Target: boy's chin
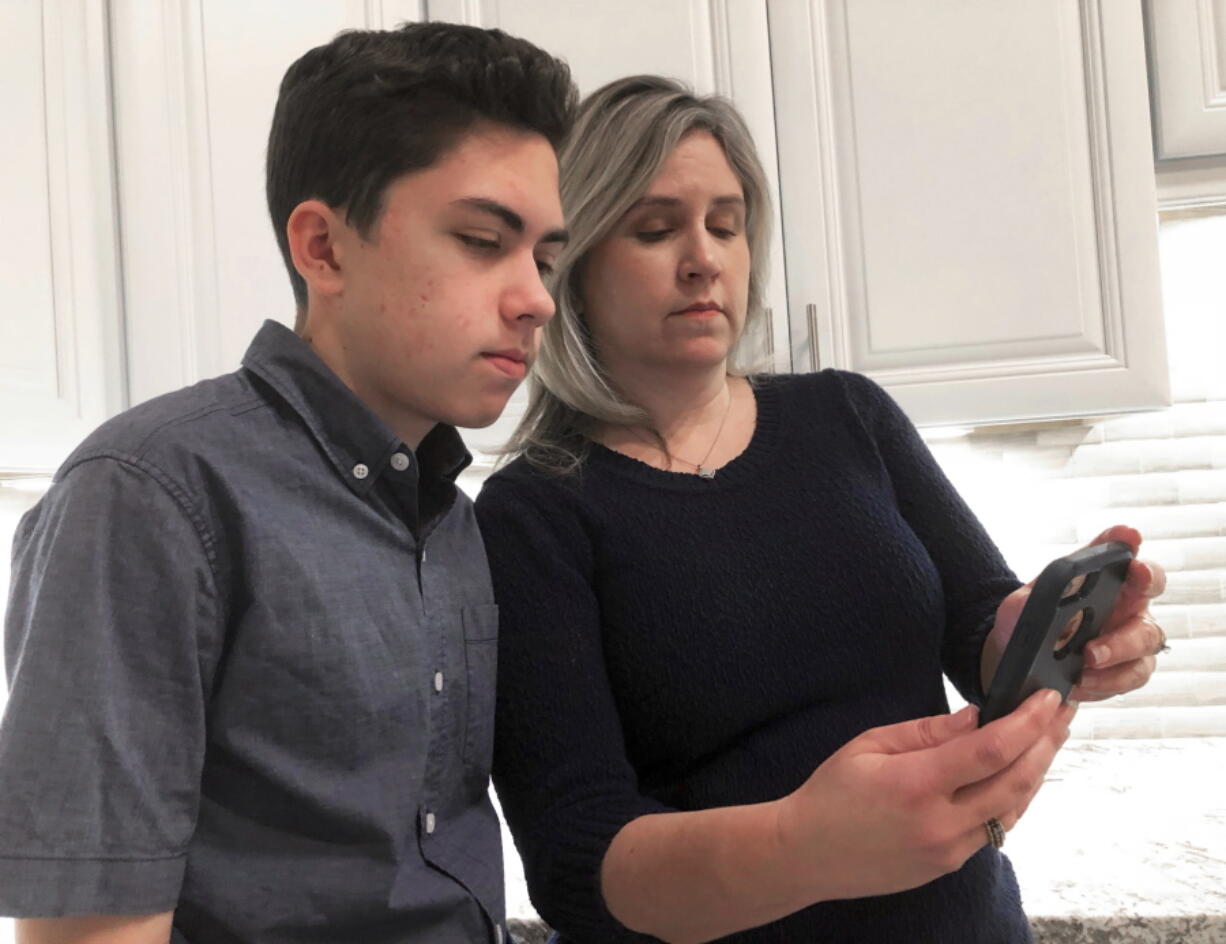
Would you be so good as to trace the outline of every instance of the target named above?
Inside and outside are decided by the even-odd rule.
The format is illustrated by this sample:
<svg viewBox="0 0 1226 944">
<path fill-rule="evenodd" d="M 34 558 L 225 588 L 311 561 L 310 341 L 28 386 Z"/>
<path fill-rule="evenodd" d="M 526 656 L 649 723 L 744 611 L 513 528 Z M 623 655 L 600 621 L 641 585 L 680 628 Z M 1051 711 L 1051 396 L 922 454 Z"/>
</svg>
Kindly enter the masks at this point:
<svg viewBox="0 0 1226 944">
<path fill-rule="evenodd" d="M 491 406 L 485 409 L 471 409 L 460 412 L 453 418 L 448 421 L 453 426 L 470 429 L 483 429 L 492 426 L 502 415 L 506 407 L 506 401 L 497 406 Z"/>
</svg>

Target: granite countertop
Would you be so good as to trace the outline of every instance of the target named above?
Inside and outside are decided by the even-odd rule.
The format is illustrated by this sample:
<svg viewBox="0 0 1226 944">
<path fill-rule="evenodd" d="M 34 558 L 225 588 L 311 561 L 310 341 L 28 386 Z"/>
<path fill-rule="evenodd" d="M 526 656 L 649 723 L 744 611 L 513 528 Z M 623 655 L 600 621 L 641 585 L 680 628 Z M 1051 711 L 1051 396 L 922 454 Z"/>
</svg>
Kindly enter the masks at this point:
<svg viewBox="0 0 1226 944">
<path fill-rule="evenodd" d="M 1005 848 L 1018 874 L 1024 905 L 1043 941 L 1127 944 L 1223 944 L 1226 940 L 1226 738 L 1069 741 L 1049 772 L 1048 781 L 1017 828 L 1009 835 Z"/>
<path fill-rule="evenodd" d="M 1037 944 L 1226 944 L 1226 738 L 1070 741 L 1058 757 L 1045 784 L 1021 823 L 1010 833 L 1005 848 L 1016 869 Z M 507 905 L 513 933 L 530 944 L 541 944 L 547 935 L 529 902 L 521 870 L 508 835 L 507 842 Z"/>
</svg>

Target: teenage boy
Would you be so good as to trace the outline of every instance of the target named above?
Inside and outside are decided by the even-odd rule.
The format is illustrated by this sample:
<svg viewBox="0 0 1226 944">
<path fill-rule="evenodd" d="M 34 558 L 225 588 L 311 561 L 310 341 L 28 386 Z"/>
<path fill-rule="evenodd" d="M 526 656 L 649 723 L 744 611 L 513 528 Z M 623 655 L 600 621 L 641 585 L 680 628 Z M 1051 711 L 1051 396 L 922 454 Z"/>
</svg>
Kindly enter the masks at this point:
<svg viewBox="0 0 1226 944">
<path fill-rule="evenodd" d="M 49 492 L 18 528 L 6 637 L 10 698 L 0 734 L 0 913 L 19 916 L 19 942 L 501 942 L 505 935 L 499 827 L 486 791 L 493 722 L 497 620 L 486 561 L 470 504 L 453 482 L 470 460 L 454 427 L 491 424 L 524 374 L 553 305 L 540 277 L 564 244 L 555 153 L 577 99 L 565 64 L 504 33 L 446 24 L 415 24 L 391 32 L 346 32 L 293 63 L 282 82 L 267 154 L 267 200 L 298 305 L 296 333 L 270 321 L 260 328 L 239 371 L 142 404 L 102 426 L 62 465 Z"/>
</svg>

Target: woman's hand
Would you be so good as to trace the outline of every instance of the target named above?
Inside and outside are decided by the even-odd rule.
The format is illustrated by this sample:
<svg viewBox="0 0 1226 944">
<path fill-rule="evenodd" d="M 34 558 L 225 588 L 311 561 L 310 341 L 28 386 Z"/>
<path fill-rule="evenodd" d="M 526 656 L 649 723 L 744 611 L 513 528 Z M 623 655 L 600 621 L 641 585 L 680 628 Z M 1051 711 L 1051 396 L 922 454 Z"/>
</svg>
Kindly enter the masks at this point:
<svg viewBox="0 0 1226 944">
<path fill-rule="evenodd" d="M 1157 563 L 1136 558 L 1142 539 L 1137 530 L 1118 524 L 1101 533 L 1087 547 L 1114 541 L 1129 544 L 1134 554 L 1126 582 L 1112 613 L 1099 636 L 1086 647 L 1084 671 L 1069 697 L 1074 701 L 1100 700 L 1138 689 L 1145 685 L 1156 668 L 1156 655 L 1165 647 L 1165 635 L 1149 613 L 1148 602 L 1162 594 L 1166 585 L 1166 574 Z M 992 653 L 992 664 L 985 666 L 985 677 L 990 677 L 1010 638 L 1033 585 L 1033 580 L 1005 598 L 1000 605 L 984 654 Z"/>
<path fill-rule="evenodd" d="M 891 893 L 915 887 L 957 869 L 989 840 L 984 823 L 995 816 L 1007 831 L 1016 824 L 1040 786 L 1051 761 L 1067 737 L 1074 708 L 1061 705 L 1056 691 L 1037 692 L 1013 713 L 977 730 L 975 709 L 872 729 L 852 740 L 821 765 L 801 787 L 778 803 L 776 822 L 781 855 L 792 858 L 798 879 L 812 889 L 814 901 Z"/>
</svg>

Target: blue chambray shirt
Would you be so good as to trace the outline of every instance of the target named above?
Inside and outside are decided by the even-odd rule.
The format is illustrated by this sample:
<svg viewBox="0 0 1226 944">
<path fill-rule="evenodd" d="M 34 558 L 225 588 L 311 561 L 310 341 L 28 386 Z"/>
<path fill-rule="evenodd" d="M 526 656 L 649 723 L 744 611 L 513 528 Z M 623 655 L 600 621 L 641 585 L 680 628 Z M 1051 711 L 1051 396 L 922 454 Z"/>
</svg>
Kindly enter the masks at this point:
<svg viewBox="0 0 1226 944">
<path fill-rule="evenodd" d="M 453 482 L 470 459 L 454 428 L 437 426 L 413 453 L 287 327 L 268 321 L 257 334 L 239 371 L 147 402 L 102 425 L 61 467 L 47 495 L 22 521 L 17 532 L 5 640 L 11 694 L 0 730 L 0 913 L 21 916 L 174 912 L 174 942 L 501 942 L 505 933 L 500 829 L 487 792 L 493 725 L 497 620 L 486 559 L 470 502 Z"/>
</svg>

